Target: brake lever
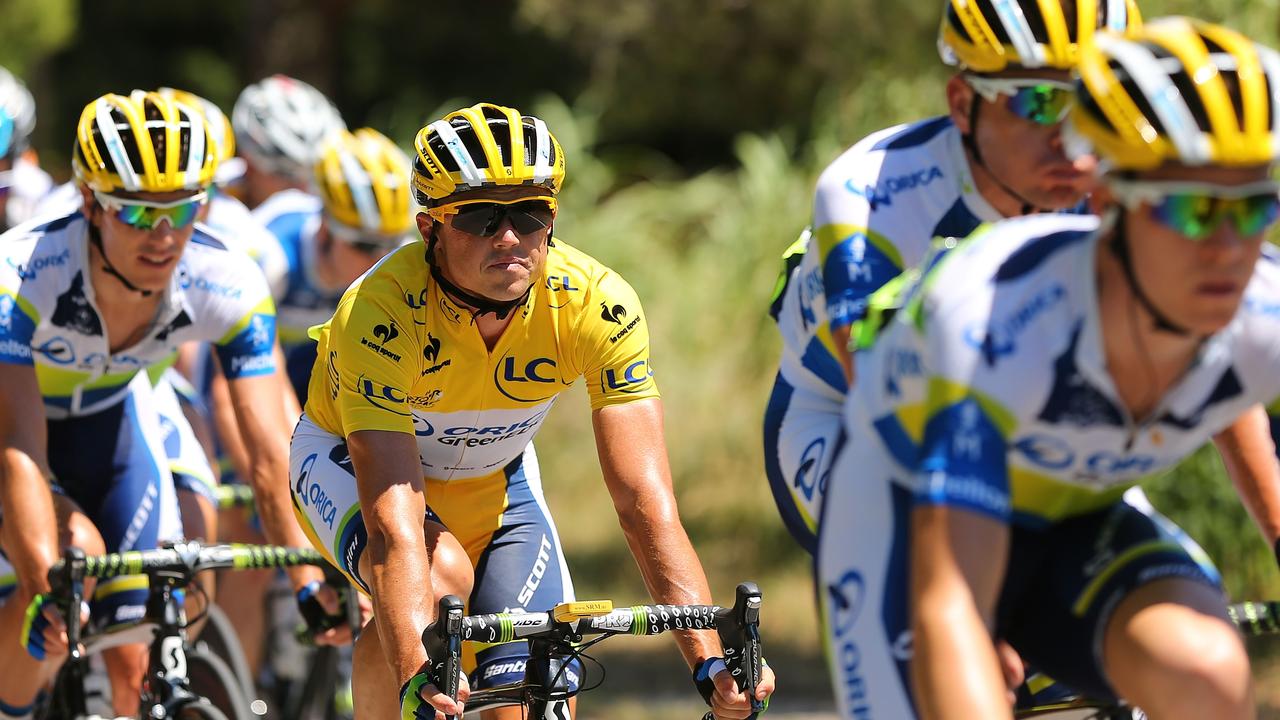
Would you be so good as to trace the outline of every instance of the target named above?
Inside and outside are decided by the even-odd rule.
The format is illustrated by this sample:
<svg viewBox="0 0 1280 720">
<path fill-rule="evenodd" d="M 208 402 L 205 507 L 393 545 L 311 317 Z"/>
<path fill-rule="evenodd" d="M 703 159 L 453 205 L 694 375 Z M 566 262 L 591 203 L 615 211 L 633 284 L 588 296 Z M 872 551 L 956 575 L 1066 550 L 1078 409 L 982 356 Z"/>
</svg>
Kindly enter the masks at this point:
<svg viewBox="0 0 1280 720">
<path fill-rule="evenodd" d="M 762 654 L 759 630 L 759 622 L 762 594 L 754 582 L 744 582 L 737 586 L 734 606 L 720 611 L 717 615 L 717 630 L 725 655 L 725 664 L 739 689 L 749 697 L 753 714 L 762 713 L 766 707 L 764 702 L 756 698 L 756 690 L 760 683 L 762 671 Z M 703 720 L 714 720 L 713 713 L 707 712 Z"/>
<path fill-rule="evenodd" d="M 440 598 L 436 620 L 425 628 L 422 635 L 422 641 L 428 657 L 433 682 L 438 689 L 456 702 L 459 691 L 459 677 L 461 670 L 461 656 L 463 603 L 456 595 L 447 595 Z M 445 720 L 457 720 L 457 716 L 448 715 Z"/>
</svg>

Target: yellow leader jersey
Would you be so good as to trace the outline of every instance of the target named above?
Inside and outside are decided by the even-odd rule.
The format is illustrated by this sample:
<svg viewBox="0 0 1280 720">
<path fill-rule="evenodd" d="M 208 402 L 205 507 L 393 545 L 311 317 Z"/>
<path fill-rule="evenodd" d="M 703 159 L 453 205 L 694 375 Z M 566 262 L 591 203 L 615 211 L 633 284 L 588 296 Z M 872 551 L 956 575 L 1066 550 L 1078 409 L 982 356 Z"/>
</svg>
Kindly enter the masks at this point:
<svg viewBox="0 0 1280 720">
<path fill-rule="evenodd" d="M 659 395 L 649 362 L 648 333 L 637 294 L 620 276 L 587 255 L 556 239 L 548 251 L 544 274 L 491 351 L 486 346 L 468 310 L 454 303 L 432 280 L 422 241 L 399 248 L 374 266 L 345 292 L 331 321 L 311 330 L 319 343 L 305 413 L 320 427 L 343 438 L 358 430 L 386 430 L 416 435 L 424 476 L 438 481 L 477 477 L 494 473 L 524 452 L 557 396 L 581 377 L 585 379 L 593 409 Z"/>
</svg>

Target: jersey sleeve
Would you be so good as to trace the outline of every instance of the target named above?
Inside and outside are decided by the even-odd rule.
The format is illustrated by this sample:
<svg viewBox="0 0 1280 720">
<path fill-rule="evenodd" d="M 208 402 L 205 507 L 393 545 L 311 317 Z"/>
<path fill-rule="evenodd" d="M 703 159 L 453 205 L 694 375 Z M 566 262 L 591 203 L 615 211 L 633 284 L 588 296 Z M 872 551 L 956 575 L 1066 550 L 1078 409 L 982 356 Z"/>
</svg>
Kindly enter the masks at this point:
<svg viewBox="0 0 1280 720">
<path fill-rule="evenodd" d="M 903 270 L 903 261 L 891 239 L 872 229 L 873 199 L 855 178 L 836 174 L 824 176 L 819 182 L 815 197 L 813 222 L 814 240 L 809 251 L 817 251 L 822 275 L 822 281 L 830 327 L 836 329 L 847 327 L 861 317 L 868 296 Z"/>
<path fill-rule="evenodd" d="M 0 285 L 0 362 L 21 365 L 34 365 L 31 345 L 35 330 L 39 320 L 39 315 L 36 309 L 20 292 L 16 287 L 10 287 L 9 277 L 0 280 L 5 285 Z"/>
<path fill-rule="evenodd" d="M 948 313 L 930 324 L 926 302 L 925 317 L 902 319 L 923 323 L 925 388 L 924 429 L 915 474 L 916 504 L 958 507 L 1007 523 L 1011 515 L 1011 496 L 1008 467 L 1008 440 L 1013 430 L 1014 420 L 1011 412 L 978 387 L 977 368 L 973 351 L 964 344 L 958 322 L 948 322 L 959 314 Z"/>
<path fill-rule="evenodd" d="M 33 365 L 32 339 L 40 320 L 39 311 L 33 302 L 23 294 L 22 263 L 6 255 L 5 262 L 0 263 L 0 362 L 21 365 Z M 0 236 L 0 244 L 9 239 L 8 234 Z"/>
<path fill-rule="evenodd" d="M 606 271 L 593 286 L 578 322 L 576 343 L 580 351 L 579 366 L 586 382 L 592 409 L 660 396 L 649 360 L 650 354 L 647 322 L 637 294 L 625 280 L 611 271 Z"/>
<path fill-rule="evenodd" d="M 204 290 L 197 280 L 197 292 L 220 292 L 223 296 L 215 302 L 216 312 L 225 330 L 215 342 L 215 349 L 224 375 L 228 380 L 272 374 L 276 369 L 274 351 L 276 332 L 275 308 L 264 279 L 245 255 L 238 270 L 234 292 L 218 288 L 232 288 L 232 284 L 209 283 Z"/>
<path fill-rule="evenodd" d="M 381 430 L 413 434 L 413 420 L 406 398 L 418 376 L 420 349 L 413 346 L 412 317 L 404 317 L 403 292 L 376 292 L 362 283 L 354 286 L 344 295 L 329 325 L 327 370 L 330 374 L 329 392 L 338 412 L 344 436 L 359 430 Z M 366 282 L 388 282 L 383 278 L 366 278 Z"/>
</svg>

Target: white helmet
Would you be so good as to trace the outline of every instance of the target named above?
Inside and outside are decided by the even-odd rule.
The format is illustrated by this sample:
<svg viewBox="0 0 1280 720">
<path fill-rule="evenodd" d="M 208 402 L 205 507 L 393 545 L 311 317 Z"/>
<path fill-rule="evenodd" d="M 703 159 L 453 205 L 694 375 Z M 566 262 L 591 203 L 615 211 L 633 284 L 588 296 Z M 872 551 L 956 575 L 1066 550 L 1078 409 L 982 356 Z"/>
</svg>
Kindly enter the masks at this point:
<svg viewBox="0 0 1280 720">
<path fill-rule="evenodd" d="M 333 133 L 346 127 L 336 107 L 319 91 L 307 83 L 278 73 L 245 88 L 233 107 L 232 124 L 241 152 L 274 172 L 299 179 L 308 179 L 320 148 Z"/>
<path fill-rule="evenodd" d="M 8 157 L 25 149 L 30 135 L 35 125 L 35 102 L 25 85 L 4 68 L 0 68 L 0 158 Z"/>
</svg>

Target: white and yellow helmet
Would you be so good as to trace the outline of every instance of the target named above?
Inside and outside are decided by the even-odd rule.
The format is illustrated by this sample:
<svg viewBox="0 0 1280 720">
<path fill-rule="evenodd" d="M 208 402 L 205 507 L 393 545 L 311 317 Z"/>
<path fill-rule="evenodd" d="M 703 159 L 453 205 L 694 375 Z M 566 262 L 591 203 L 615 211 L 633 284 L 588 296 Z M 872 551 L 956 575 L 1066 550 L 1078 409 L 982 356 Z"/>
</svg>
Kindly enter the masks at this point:
<svg viewBox="0 0 1280 720">
<path fill-rule="evenodd" d="M 485 187 L 527 185 L 545 188 L 555 195 L 565 179 L 565 159 L 559 144 L 540 118 L 522 115 L 515 109 L 487 103 L 481 103 L 451 113 L 421 129 L 415 140 L 416 156 L 413 167 L 413 186 L 418 203 L 428 207 L 456 192 Z"/>
<path fill-rule="evenodd" d="M 136 90 L 128 95 L 106 94 L 88 103 L 83 110 L 77 126 L 72 162 L 75 177 L 94 191 L 161 192 L 203 189 L 211 183 L 218 163 L 216 142 L 200 109 L 159 93 Z"/>
<path fill-rule="evenodd" d="M 314 167 L 314 181 L 328 217 L 347 228 L 363 233 L 388 237 L 389 242 L 403 238 L 413 226 L 410 184 L 411 165 L 408 156 L 389 139 L 372 128 L 362 128 L 352 132 L 341 130 L 323 145 Z"/>
<path fill-rule="evenodd" d="M 1046 68 L 1068 70 L 1073 68 L 1078 58 L 1080 45 L 1086 44 L 1096 30 L 1105 29 L 1124 33 L 1142 24 L 1135 0 L 948 0 L 939 33 L 938 45 L 939 54 L 945 63 L 979 73 L 997 72 L 1010 67 L 1030 69 Z"/>
<path fill-rule="evenodd" d="M 1092 45 L 1084 50 L 1080 61 L 1076 100 L 1068 117 L 1067 138 L 1074 152 L 1093 151 L 1109 170 L 1147 170 L 1171 160 L 1185 165 L 1244 166 L 1270 164 L 1280 158 L 1280 53 L 1226 27 L 1184 17 L 1169 17 L 1150 22 L 1139 32 L 1128 37 L 1100 32 Z"/>
</svg>

